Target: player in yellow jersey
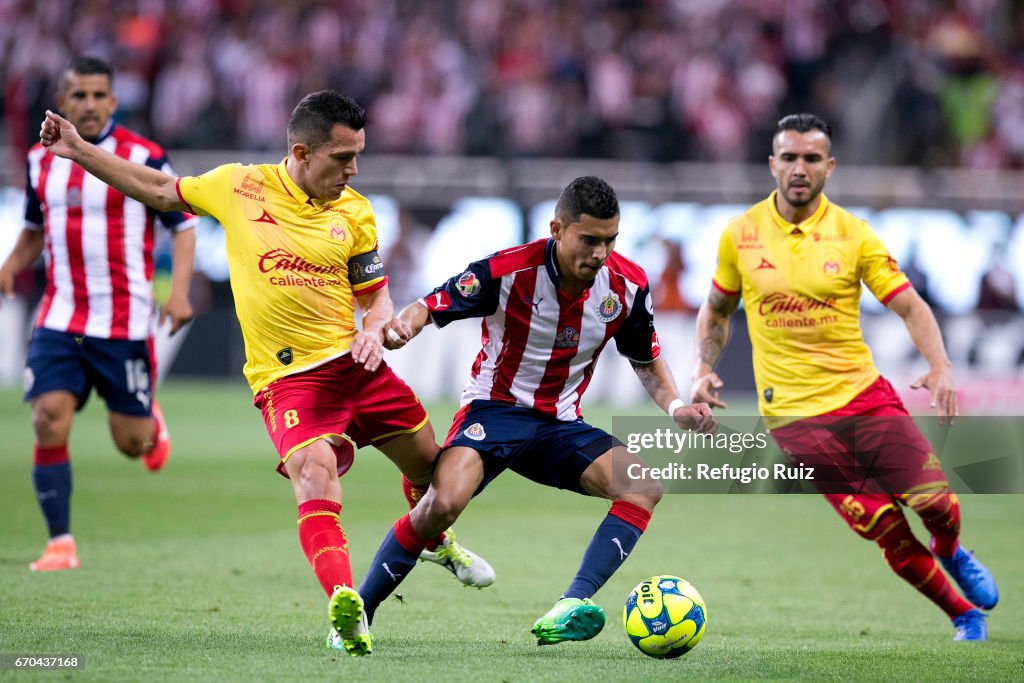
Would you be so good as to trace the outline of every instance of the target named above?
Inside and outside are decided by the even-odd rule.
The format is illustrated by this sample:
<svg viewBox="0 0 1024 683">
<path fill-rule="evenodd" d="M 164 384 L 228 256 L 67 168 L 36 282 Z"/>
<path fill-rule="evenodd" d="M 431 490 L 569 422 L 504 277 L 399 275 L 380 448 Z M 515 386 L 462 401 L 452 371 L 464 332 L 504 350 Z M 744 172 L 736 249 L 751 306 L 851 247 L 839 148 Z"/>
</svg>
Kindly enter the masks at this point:
<svg viewBox="0 0 1024 683">
<path fill-rule="evenodd" d="M 911 387 L 928 389 L 942 419 L 952 421 L 958 410 L 951 368 L 935 318 L 868 224 L 831 202 L 821 192 L 834 167 L 829 124 L 815 115 L 800 114 L 783 117 L 775 130 L 769 167 L 778 187 L 771 195 L 728 223 L 720 239 L 717 266 L 709 296 L 698 313 L 696 337 L 697 360 L 691 400 L 725 408 L 717 393 L 723 383 L 713 369 L 727 341 L 729 318 L 743 298 L 751 341 L 760 412 L 783 453 L 794 462 L 813 466 L 829 480 L 814 479 L 819 490 L 856 533 L 878 543 L 890 568 L 941 608 L 952 620 L 958 640 L 986 640 L 985 610 L 994 607 L 999 595 L 989 570 L 959 545 L 960 507 L 929 444 L 914 425 L 896 392 L 875 368 L 858 324 L 861 283 L 902 319 L 930 370 Z M 913 536 L 901 506 L 915 510 L 931 534 L 931 552 Z M 968 601 L 954 590 L 936 564 L 936 556 L 961 588 Z M 870 459 L 869 473 L 861 468 Z"/>
<path fill-rule="evenodd" d="M 291 480 L 298 505 L 298 530 L 301 547 L 329 599 L 330 645 L 354 655 L 369 654 L 371 645 L 361 598 L 353 588 L 347 540 L 339 522 L 342 495 L 339 478 L 352 465 L 354 446 L 374 445 L 398 466 L 410 509 L 427 489 L 438 450 L 426 412 L 409 387 L 382 361 L 383 326 L 394 316 L 384 268 L 378 254 L 375 222 L 369 202 L 347 185 L 358 172 L 357 157 L 365 148 L 364 111 L 357 103 L 335 91 L 319 91 L 302 99 L 288 121 L 288 156 L 279 164 L 220 166 L 200 176 L 176 178 L 120 158 L 82 140 L 71 123 L 48 111 L 39 138 L 49 151 L 72 160 L 122 193 L 161 211 L 182 210 L 215 217 L 224 227 L 231 283 L 246 350 L 245 373 L 280 458 L 278 471 Z M 432 540 L 423 557 L 448 568 L 463 584 L 482 587 L 494 582 L 494 572 L 484 560 L 455 543 L 451 530 Z M 353 297 L 363 312 L 361 331 L 355 327 Z"/>
</svg>

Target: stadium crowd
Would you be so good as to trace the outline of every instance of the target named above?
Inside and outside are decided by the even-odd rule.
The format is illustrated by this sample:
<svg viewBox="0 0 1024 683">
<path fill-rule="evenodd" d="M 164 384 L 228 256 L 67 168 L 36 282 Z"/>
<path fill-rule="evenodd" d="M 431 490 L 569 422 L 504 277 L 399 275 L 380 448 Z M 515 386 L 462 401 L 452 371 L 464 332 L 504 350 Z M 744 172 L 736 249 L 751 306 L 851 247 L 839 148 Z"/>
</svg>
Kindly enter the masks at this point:
<svg viewBox="0 0 1024 683">
<path fill-rule="evenodd" d="M 811 110 L 836 122 L 836 148 L 847 163 L 952 165 L 981 168 L 1024 168 L 1024 5 L 1008 0 L 644 0 L 502 0 L 414 2 L 407 0 L 180 0 L 80 0 L 0 0 L 0 66 L 6 134 L 15 160 L 33 139 L 43 110 L 51 104 L 60 68 L 74 55 L 92 54 L 114 62 L 120 122 L 157 138 L 168 148 L 196 147 L 278 150 L 288 112 L 299 94 L 331 86 L 366 104 L 373 124 L 372 152 L 588 157 L 662 161 L 740 161 L 765 158 L 768 127 L 785 111 Z"/>
</svg>

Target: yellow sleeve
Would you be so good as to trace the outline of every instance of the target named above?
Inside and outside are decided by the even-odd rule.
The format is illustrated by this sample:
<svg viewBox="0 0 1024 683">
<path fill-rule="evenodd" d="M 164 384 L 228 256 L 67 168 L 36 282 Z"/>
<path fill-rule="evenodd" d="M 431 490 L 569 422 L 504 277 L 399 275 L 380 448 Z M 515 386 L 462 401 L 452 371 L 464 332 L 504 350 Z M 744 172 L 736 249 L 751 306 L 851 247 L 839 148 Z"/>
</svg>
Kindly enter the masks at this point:
<svg viewBox="0 0 1024 683">
<path fill-rule="evenodd" d="M 908 279 L 875 232 L 865 222 L 864 227 L 864 236 L 860 245 L 859 260 L 861 271 L 861 278 L 870 291 L 881 303 L 886 304 L 897 294 L 911 286 Z"/>
<path fill-rule="evenodd" d="M 227 164 L 215 168 L 201 175 L 180 177 L 177 182 L 177 190 L 180 199 L 188 205 L 191 213 L 216 217 L 225 210 L 226 203 L 231 197 L 231 183 L 232 171 L 240 164 Z"/>
<path fill-rule="evenodd" d="M 383 287 L 388 282 L 384 266 L 378 252 L 378 243 L 375 220 L 369 201 L 365 202 L 363 208 L 356 217 L 357 225 L 355 239 L 349 262 L 349 279 L 353 293 L 357 296 L 367 295 Z"/>
<path fill-rule="evenodd" d="M 725 294 L 736 295 L 740 293 L 742 280 L 738 267 L 737 251 L 728 228 L 722 231 L 718 247 L 717 264 L 713 279 L 713 285 Z"/>
<path fill-rule="evenodd" d="M 357 226 L 357 232 L 352 252 L 353 255 L 364 254 L 378 249 L 378 242 L 375 218 L 371 207 L 368 201 L 365 202 L 356 218 Z"/>
</svg>

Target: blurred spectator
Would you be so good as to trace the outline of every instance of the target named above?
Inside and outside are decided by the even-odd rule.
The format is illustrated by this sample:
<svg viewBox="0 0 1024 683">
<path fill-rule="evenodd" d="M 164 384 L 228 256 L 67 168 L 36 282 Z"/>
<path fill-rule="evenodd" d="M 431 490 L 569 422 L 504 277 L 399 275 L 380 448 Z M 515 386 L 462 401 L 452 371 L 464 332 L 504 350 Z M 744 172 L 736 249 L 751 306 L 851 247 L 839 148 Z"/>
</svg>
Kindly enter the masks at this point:
<svg viewBox="0 0 1024 683">
<path fill-rule="evenodd" d="M 388 275 L 388 288 L 397 313 L 403 307 L 428 293 L 428 285 L 421 284 L 423 259 L 431 233 L 430 229 L 417 220 L 416 216 L 407 209 L 403 208 L 398 213 L 398 235 L 382 256 Z"/>
<path fill-rule="evenodd" d="M 940 62 L 944 75 L 938 92 L 944 121 L 954 148 L 968 154 L 976 145 L 984 145 L 988 139 L 992 110 L 998 87 L 996 76 L 987 67 L 984 40 L 971 16 L 958 8 L 954 2 L 946 2 L 947 7 L 936 20 L 929 33 L 928 41 Z"/>
<path fill-rule="evenodd" d="M 930 290 L 928 276 L 920 265 L 920 259 L 916 246 L 911 248 L 910 252 L 904 262 L 901 266 L 908 280 L 918 294 L 938 316 L 939 307 L 934 299 Z"/>
<path fill-rule="evenodd" d="M 676 241 L 663 238 L 662 243 L 666 259 L 664 267 L 651 295 L 656 312 L 696 313 L 697 308 L 688 303 L 683 296 L 680 286 L 686 267 L 682 244 Z"/>
<path fill-rule="evenodd" d="M 1008 66 L 1003 75 L 999 92 L 993 110 L 993 126 L 997 142 L 1005 154 L 1003 165 L 1016 169 L 1024 168 L 1024 50 L 1018 57 L 1017 62 Z M 1024 11 L 1020 14 L 1024 19 Z"/>
<path fill-rule="evenodd" d="M 1005 264 L 1001 249 L 995 249 L 991 267 L 982 277 L 980 285 L 977 307 L 978 311 L 1010 311 L 1015 312 L 1019 311 L 1014 274 Z"/>
<path fill-rule="evenodd" d="M 633 160 L 762 161 L 764 130 L 755 129 L 789 110 L 806 110 L 847 119 L 837 126 L 836 149 L 848 162 L 949 164 L 1024 167 L 1024 3 L 1012 0 L 963 0 L 896 2 L 892 0 L 684 1 L 510 0 L 413 2 L 409 0 L 304 0 L 286 5 L 269 0 L 79 0 L 0 0 L 0 75 L 6 136 L 16 160 L 35 136 L 42 105 L 52 97 L 56 74 L 71 55 L 87 53 L 111 59 L 118 67 L 119 117 L 146 134 L 152 132 L 180 147 L 277 148 L 281 126 L 297 93 L 333 86 L 366 103 L 374 124 L 373 151 L 516 156 L 599 156 Z M 860 121 L 894 133 L 885 145 L 866 145 Z"/>
</svg>

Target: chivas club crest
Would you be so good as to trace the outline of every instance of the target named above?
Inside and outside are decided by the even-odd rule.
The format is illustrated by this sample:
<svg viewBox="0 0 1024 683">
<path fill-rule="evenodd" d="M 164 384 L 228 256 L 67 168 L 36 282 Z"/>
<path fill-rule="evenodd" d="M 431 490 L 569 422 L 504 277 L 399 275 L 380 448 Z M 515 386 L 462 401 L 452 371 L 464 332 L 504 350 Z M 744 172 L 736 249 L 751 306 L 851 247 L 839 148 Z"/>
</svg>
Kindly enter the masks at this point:
<svg viewBox="0 0 1024 683">
<path fill-rule="evenodd" d="M 278 351 L 276 354 L 277 359 L 284 365 L 288 365 L 292 363 L 293 359 L 293 355 L 292 350 L 289 346 Z"/>
<path fill-rule="evenodd" d="M 473 296 L 479 292 L 481 287 L 481 283 L 474 273 L 470 271 L 465 271 L 458 279 L 456 285 L 460 295 L 467 298 Z"/>
<path fill-rule="evenodd" d="M 615 319 L 622 310 L 622 305 L 618 295 L 614 292 L 609 292 L 606 296 L 601 299 L 596 308 L 596 312 L 598 317 L 601 322 L 608 323 Z"/>
<path fill-rule="evenodd" d="M 464 430 L 464 436 L 473 440 L 480 441 L 486 438 L 486 433 L 481 423 L 475 423 Z"/>
</svg>

